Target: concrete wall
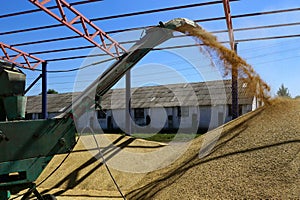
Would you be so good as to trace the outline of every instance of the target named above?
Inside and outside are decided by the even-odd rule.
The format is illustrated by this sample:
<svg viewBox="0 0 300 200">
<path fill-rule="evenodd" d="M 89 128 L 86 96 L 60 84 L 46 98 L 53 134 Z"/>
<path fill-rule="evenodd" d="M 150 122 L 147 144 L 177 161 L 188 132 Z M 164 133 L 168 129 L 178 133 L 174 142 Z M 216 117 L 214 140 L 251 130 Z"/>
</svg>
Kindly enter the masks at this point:
<svg viewBox="0 0 300 200">
<path fill-rule="evenodd" d="M 188 107 L 181 107 L 179 112 L 179 107 L 155 108 L 144 108 L 144 118 L 137 118 L 134 114 L 134 109 L 131 110 L 131 117 L 132 129 L 137 132 L 142 132 L 146 130 L 153 130 L 160 131 L 158 130 L 179 129 L 193 129 L 195 130 L 199 128 L 204 130 L 211 129 L 215 128 L 223 124 L 232 118 L 228 116 L 229 110 L 229 106 L 225 105 L 219 105 L 215 106 Z M 125 114 L 123 108 L 118 110 L 108 111 L 105 119 L 99 119 L 99 123 L 103 129 L 107 129 L 108 119 L 109 117 L 111 121 L 113 130 L 119 128 L 124 131 L 125 129 Z M 243 114 L 249 108 L 247 107 L 243 108 Z M 150 118 L 150 122 L 148 125 L 146 117 Z M 181 112 L 181 115 L 178 113 Z"/>
<path fill-rule="evenodd" d="M 231 120 L 230 111 L 230 105 L 217 105 L 215 106 L 185 107 L 149 108 L 144 108 L 144 118 L 136 118 L 134 109 L 131 109 L 131 123 L 133 132 L 143 132 L 152 131 L 156 132 L 164 130 L 175 130 L 179 129 L 200 130 L 211 130 Z M 105 111 L 106 115 L 104 118 L 98 118 L 97 112 L 92 111 L 83 115 L 78 119 L 76 119 L 76 125 L 82 132 L 82 130 L 90 127 L 94 129 L 99 129 L 100 127 L 103 131 L 121 129 L 121 131 L 125 131 L 125 109 L 116 109 L 114 110 L 109 110 Z M 240 111 L 244 114 L 253 110 L 253 105 L 241 105 Z M 49 119 L 55 116 L 60 113 L 49 113 Z M 32 119 L 38 119 L 39 115 L 40 114 L 32 114 Z"/>
</svg>

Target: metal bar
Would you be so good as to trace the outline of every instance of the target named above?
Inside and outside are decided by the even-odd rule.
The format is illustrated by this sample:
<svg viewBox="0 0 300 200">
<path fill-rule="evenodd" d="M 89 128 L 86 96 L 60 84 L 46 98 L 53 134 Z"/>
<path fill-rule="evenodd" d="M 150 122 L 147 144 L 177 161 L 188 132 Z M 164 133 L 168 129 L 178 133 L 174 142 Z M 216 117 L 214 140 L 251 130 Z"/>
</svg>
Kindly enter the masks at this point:
<svg viewBox="0 0 300 200">
<path fill-rule="evenodd" d="M 19 55 L 13 56 L 14 58 L 10 61 L 14 61 L 21 56 L 23 55 L 21 53 L 17 54 Z"/>
<path fill-rule="evenodd" d="M 2 50 L 2 51 L 6 58 L 10 60 L 10 58 L 6 50 L 2 44 L 0 42 L 0 46 Z"/>
<path fill-rule="evenodd" d="M 115 49 L 116 53 L 119 57 L 120 55 L 120 53 L 116 47 Z"/>
<path fill-rule="evenodd" d="M 153 13 L 169 11 L 183 9 L 197 7 L 205 6 L 210 5 L 219 4 L 223 2 L 221 1 L 215 1 L 211 2 L 206 2 L 194 4 L 187 4 L 187 5 L 171 7 L 158 9 L 142 11 L 137 12 L 127 13 L 119 15 L 107 16 L 108 17 L 94 18 L 90 20 L 94 22 L 96 21 L 105 20 L 125 17 L 141 15 L 145 14 L 149 14 Z M 64 25 L 61 24 L 53 24 L 55 25 L 50 25 L 50 27 L 42 26 L 44 27 L 37 27 L 34 29 L 38 30 L 41 29 L 59 27 Z M 50 9 L 48 10 L 56 8 L 56 6 L 52 6 L 47 8 Z M 40 11 L 40 9 L 38 9 L 33 11 L 37 12 L 35 11 Z M 233 1 L 240 1 L 238 0 L 230 0 Z M 1 19 L 3 17 L 1 16 L 0 16 Z M 72 5 L 72 3 L 69 4 Z M 7 16 L 2 16 L 5 17 Z M 79 23 L 78 21 L 77 23 Z M 21 29 L 20 31 L 22 31 Z"/>
<path fill-rule="evenodd" d="M 105 42 L 104 41 L 103 35 L 100 34 L 99 37 L 100 37 L 100 41 L 101 41 L 103 46 L 105 47 L 103 48 L 107 48 L 107 46 Z"/>
<path fill-rule="evenodd" d="M 68 21 L 67 20 L 66 16 L 62 7 L 62 5 L 59 0 L 56 0 L 56 3 L 61 16 L 64 21 Z"/>
<path fill-rule="evenodd" d="M 97 31 L 92 35 L 91 34 L 90 38 L 93 39 L 100 33 Z"/>
<path fill-rule="evenodd" d="M 25 95 L 35 84 L 39 81 L 39 79 L 43 78 L 42 77 L 41 73 L 28 87 L 25 91 Z"/>
<path fill-rule="evenodd" d="M 42 5 L 43 5 L 51 1 L 52 0 L 44 0 L 40 2 Z"/>
<path fill-rule="evenodd" d="M 294 34 L 292 35 L 275 36 L 265 37 L 257 38 L 255 38 L 241 39 L 235 41 L 239 43 L 242 42 L 258 41 L 267 40 L 281 39 L 296 38 L 300 37 L 300 34 Z"/>
<path fill-rule="evenodd" d="M 47 119 L 48 118 L 47 105 L 47 63 L 46 61 L 42 63 L 42 117 L 43 119 Z"/>
<path fill-rule="evenodd" d="M 77 16 L 73 18 L 73 19 L 68 23 L 72 25 L 73 24 L 81 17 L 79 16 Z"/>
<path fill-rule="evenodd" d="M 23 11 L 12 13 L 1 15 L 0 18 L 4 18 L 16 16 L 22 15 L 29 14 L 37 12 L 41 12 L 41 10 L 39 9 L 34 9 L 30 10 Z M 90 3 L 104 1 L 102 0 L 92 0 L 94 1 L 88 0 L 84 0 L 86 1 L 81 1 L 70 3 L 71 6 L 79 5 L 84 4 Z M 56 6 L 52 6 L 50 7 L 46 7 L 49 9 L 53 9 L 57 8 Z"/>
<path fill-rule="evenodd" d="M 106 42 L 104 41 L 103 40 L 103 45 L 101 45 L 90 37 L 87 30 L 85 26 L 89 25 L 91 29 L 94 29 L 93 33 L 94 32 L 100 32 L 97 34 L 101 37 L 103 37 L 112 43 L 114 43 L 114 46 L 119 49 L 118 50 L 122 52 L 126 52 L 126 49 L 119 44 L 118 42 L 113 39 L 106 33 L 88 19 L 64 0 L 56 0 L 57 4 L 59 3 L 60 4 L 66 6 L 63 8 L 68 9 L 65 13 L 70 12 L 68 13 L 72 13 L 76 16 L 80 16 L 80 21 L 84 30 L 83 32 L 75 27 L 75 26 L 72 25 L 76 23 L 76 22 L 69 23 L 66 19 L 68 17 L 60 17 L 50 10 L 45 7 L 45 6 L 41 4 L 39 0 L 28 0 L 32 3 L 37 6 L 51 16 L 69 28 L 82 37 L 83 37 L 97 47 L 109 55 L 117 59 L 118 58 L 114 53 L 116 52 L 112 52 L 106 48 L 105 47 L 104 43 Z M 56 5 L 60 8 L 62 8 L 62 6 L 58 5 Z"/>
<path fill-rule="evenodd" d="M 239 115 L 239 111 L 238 96 L 238 70 L 236 65 L 233 65 L 232 68 L 232 119 L 236 119 Z M 234 45 L 234 49 L 237 53 L 237 43 L 235 43 Z"/>
<path fill-rule="evenodd" d="M 30 63 L 25 55 L 22 55 L 22 56 L 26 63 L 29 68 L 31 68 L 31 64 Z"/>
<path fill-rule="evenodd" d="M 36 63 L 31 67 L 34 69 L 40 64 L 43 62 L 41 61 L 40 61 Z"/>
<path fill-rule="evenodd" d="M 190 4 L 179 6 L 169 7 L 157 9 L 148 10 L 144 11 L 140 11 L 136 12 L 122 14 L 109 16 L 92 19 L 94 20 L 92 21 L 105 20 L 120 18 L 127 17 L 141 15 L 154 13 L 163 12 L 175 10 L 191 8 L 195 7 L 199 7 L 213 5 L 220 4 L 223 2 L 219 0 L 218 1 L 214 1 L 204 2 L 194 4 Z M 232 2 L 238 1 L 240 0 L 229 0 Z"/>
<path fill-rule="evenodd" d="M 236 28 L 232 30 L 235 32 L 240 31 L 244 31 L 261 29 L 274 28 L 290 26 L 299 26 L 300 24 L 300 22 L 294 22 L 296 23 L 291 23 L 275 24 L 269 25 L 257 26 L 241 28 Z M 80 38 L 80 36 L 70 36 L 66 37 L 63 37 L 50 39 L 40 40 L 30 42 L 26 42 L 13 44 L 10 45 L 15 47 L 18 46 L 23 46 L 35 44 L 46 43 L 58 41 L 69 40 Z M 107 31 L 108 34 L 124 32 L 132 30 L 144 29 L 148 27 L 135 27 L 137 28 L 127 29 L 121 29 L 117 30 Z M 209 31 L 214 34 L 220 33 L 224 33 L 229 31 L 227 30 L 218 30 L 214 31 Z M 120 44 L 125 44 L 121 42 L 120 42 Z M 150 27 L 149 25 L 148 29 Z M 196 21 L 198 20 L 193 20 Z"/>
<path fill-rule="evenodd" d="M 88 35 L 89 37 L 89 33 L 87 27 L 83 18 L 80 18 L 81 24 L 83 29 L 85 33 L 85 35 Z"/>
<path fill-rule="evenodd" d="M 226 19 L 226 22 L 229 36 L 231 49 L 234 50 L 234 35 L 233 33 L 232 22 L 230 8 L 229 1 L 227 0 L 223 0 L 223 6 Z"/>
<path fill-rule="evenodd" d="M 125 90 L 125 127 L 125 133 L 128 135 L 132 135 L 131 118 L 131 85 L 131 74 L 130 70 L 126 73 L 125 77 L 126 81 Z"/>
<path fill-rule="evenodd" d="M 237 44 L 238 43 L 244 42 L 261 41 L 266 40 L 283 39 L 296 38 L 300 38 L 300 34 L 295 34 L 297 35 L 292 35 L 276 36 L 259 38 L 255 38 L 241 39 L 235 40 Z M 106 56 L 108 54 L 96 54 L 94 55 L 83 55 L 77 56 L 61 57 L 52 59 L 48 59 L 49 62 L 55 62 L 68 60 L 79 59 L 90 57 Z M 158 48 L 154 48 L 151 50 L 165 50 L 169 49 L 186 48 L 198 46 L 203 44 L 190 44 L 188 45 L 183 45 L 173 46 Z M 53 53 L 54 52 L 58 52 L 72 50 L 81 49 L 92 48 L 92 46 L 81 46 L 83 47 L 78 47 L 67 49 L 57 50 L 53 50 Z M 52 50 L 48 51 L 34 52 L 32 54 L 52 53 Z M 228 43 L 231 41 L 222 41 L 219 43 Z M 128 42 L 125 42 L 121 44 L 124 44 Z M 135 41 L 130 41 L 130 43 L 133 42 Z"/>
<path fill-rule="evenodd" d="M 232 119 L 236 119 L 237 118 L 239 114 L 238 95 L 238 70 L 236 65 L 234 64 L 233 63 L 231 72 L 232 76 Z M 237 51 L 237 45 L 234 40 L 234 35 L 232 25 L 232 21 L 229 2 L 228 0 L 223 0 L 223 6 L 225 15 L 229 38 L 231 50 Z"/>
<path fill-rule="evenodd" d="M 253 13 L 249 13 L 237 15 L 233 15 L 232 18 L 238 18 L 251 17 L 263 15 L 276 14 L 288 12 L 293 12 L 300 11 L 300 8 L 292 8 L 294 9 L 289 9 L 270 11 Z M 28 32 L 38 30 L 48 29 L 63 26 L 60 24 L 53 24 L 55 25 L 51 25 L 36 27 L 24 29 L 15 30 L 11 31 L 1 32 L 0 35 L 6 35 L 19 33 L 24 32 Z M 122 32 L 134 30 L 143 29 L 155 26 L 153 25 L 150 25 L 142 27 L 137 27 L 119 30 L 107 31 L 108 34 Z M 225 17 L 217 17 L 213 18 L 209 18 L 193 20 L 196 22 L 207 22 L 212 21 L 223 20 L 227 18 Z M 95 18 L 90 20 L 93 21 L 93 22 L 102 20 L 102 18 Z M 79 36 L 70 36 L 76 38 L 81 37 Z M 58 40 L 62 40 L 65 38 L 62 38 Z"/>
<path fill-rule="evenodd" d="M 4 55 L 4 56 L 0 54 L 0 56 L 2 59 L 15 64 L 24 68 L 33 69 L 37 67 L 37 65 L 44 61 L 34 56 L 24 52 L 9 45 L 0 42 L 0 46 Z M 7 53 L 6 49 L 9 49 L 14 52 L 17 53 L 16 55 L 12 56 Z M 20 57 L 23 57 L 25 63 L 17 62 L 16 59 Z M 34 61 L 32 62 L 29 61 L 29 58 L 33 59 Z M 36 64 L 32 66 L 32 64 L 30 63 L 36 63 Z M 37 62 L 34 62 L 35 60 Z"/>
</svg>

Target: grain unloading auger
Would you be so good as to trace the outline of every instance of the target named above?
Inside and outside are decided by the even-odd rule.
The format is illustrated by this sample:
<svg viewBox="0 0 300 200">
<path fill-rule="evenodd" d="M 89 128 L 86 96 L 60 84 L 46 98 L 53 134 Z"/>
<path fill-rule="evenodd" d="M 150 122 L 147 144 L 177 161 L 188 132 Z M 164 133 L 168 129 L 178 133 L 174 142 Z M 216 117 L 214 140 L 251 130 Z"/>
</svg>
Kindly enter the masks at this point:
<svg viewBox="0 0 300 200">
<path fill-rule="evenodd" d="M 156 46 L 173 37 L 173 31 L 184 25 L 197 26 L 194 22 L 186 19 L 178 18 L 165 23 L 160 22 L 159 26 L 148 29 L 143 37 L 137 42 L 88 87 L 82 93 L 60 116 L 51 119 L 31 120 L 25 120 L 26 97 L 24 96 L 26 75 L 20 70 L 8 63 L 4 62 L 0 62 L 0 200 L 6 200 L 10 198 L 10 193 L 16 194 L 25 189 L 29 188 L 27 192 L 23 195 L 22 200 L 28 199 L 32 192 L 39 200 L 48 199 L 55 199 L 55 197 L 50 195 L 42 196 L 36 189 L 35 181 L 52 158 L 54 155 L 66 153 L 71 151 L 76 143 L 75 139 L 76 133 L 81 131 L 75 128 L 73 116 L 80 116 L 88 109 L 94 109 L 101 106 L 101 98 L 118 80 L 150 51 Z"/>
</svg>

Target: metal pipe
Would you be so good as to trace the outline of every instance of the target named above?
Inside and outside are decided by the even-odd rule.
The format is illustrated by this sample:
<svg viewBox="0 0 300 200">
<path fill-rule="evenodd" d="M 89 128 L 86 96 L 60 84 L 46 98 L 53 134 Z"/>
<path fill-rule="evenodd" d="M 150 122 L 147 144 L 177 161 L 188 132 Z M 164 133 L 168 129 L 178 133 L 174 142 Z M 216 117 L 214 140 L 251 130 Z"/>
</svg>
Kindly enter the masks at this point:
<svg viewBox="0 0 300 200">
<path fill-rule="evenodd" d="M 32 10 L 28 10 L 17 12 L 5 14 L 0 16 L 0 18 L 4 18 L 18 16 L 22 15 L 29 14 L 37 12 L 41 12 L 41 9 L 30 9 Z M 96 0 L 98 1 L 94 0 L 92 1 L 90 0 L 86 0 L 84 1 L 73 2 L 69 4 L 72 6 L 79 5 L 90 3 L 103 1 L 104 0 Z M 49 7 L 46 8 L 50 9 L 55 9 L 56 7 L 57 6 L 53 6 Z"/>
<path fill-rule="evenodd" d="M 237 66 L 233 65 L 232 68 L 232 119 L 236 119 L 239 115 L 239 111 L 238 98 L 238 71 Z M 237 43 L 234 43 L 234 49 L 236 53 L 237 51 Z"/>
<path fill-rule="evenodd" d="M 24 95 L 25 94 L 26 94 L 37 82 L 41 77 L 42 79 L 42 75 L 40 74 L 29 86 L 25 91 Z"/>
<path fill-rule="evenodd" d="M 48 118 L 47 105 L 47 63 L 46 61 L 42 63 L 42 117 L 43 119 L 47 119 Z"/>
<path fill-rule="evenodd" d="M 127 135 L 131 135 L 132 134 L 131 123 L 131 113 L 130 115 L 131 109 L 131 74 L 130 70 L 128 70 L 125 77 L 126 84 L 125 86 L 126 90 L 125 95 L 125 132 Z"/>
</svg>

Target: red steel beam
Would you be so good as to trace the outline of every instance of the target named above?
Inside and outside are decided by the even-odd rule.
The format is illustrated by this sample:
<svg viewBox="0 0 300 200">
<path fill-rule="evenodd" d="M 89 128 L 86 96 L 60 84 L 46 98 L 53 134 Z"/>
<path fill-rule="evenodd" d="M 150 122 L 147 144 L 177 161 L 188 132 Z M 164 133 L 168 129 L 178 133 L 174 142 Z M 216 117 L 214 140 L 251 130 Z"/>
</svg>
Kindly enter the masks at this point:
<svg viewBox="0 0 300 200">
<path fill-rule="evenodd" d="M 9 45 L 5 44 L 2 42 L 0 42 L 0 59 L 13 63 L 24 68 L 33 69 L 34 69 L 40 64 L 45 61 L 34 56 L 24 52 Z M 13 55 L 7 52 L 9 50 L 13 52 Z M 30 59 L 31 59 L 35 60 L 31 63 Z M 25 64 L 20 64 L 23 63 Z M 19 62 L 20 61 L 22 62 Z"/>
<path fill-rule="evenodd" d="M 55 0 L 55 2 L 59 15 L 56 14 L 47 8 L 45 5 L 53 0 L 28 0 L 32 3 L 60 22 L 78 34 L 109 55 L 117 59 L 122 53 L 126 52 L 126 49 L 123 47 L 116 41 L 87 18 L 74 8 L 68 3 L 64 0 Z M 74 26 L 74 22 L 80 23 L 82 30 L 80 30 Z M 105 40 L 110 41 L 108 46 Z M 98 38 L 99 42 L 96 40 Z"/>
<path fill-rule="evenodd" d="M 230 9 L 229 0 L 223 0 L 223 5 L 224 11 L 226 18 L 226 22 L 229 36 L 230 44 L 231 49 L 234 50 L 234 36 L 232 24 L 232 19 Z"/>
</svg>

